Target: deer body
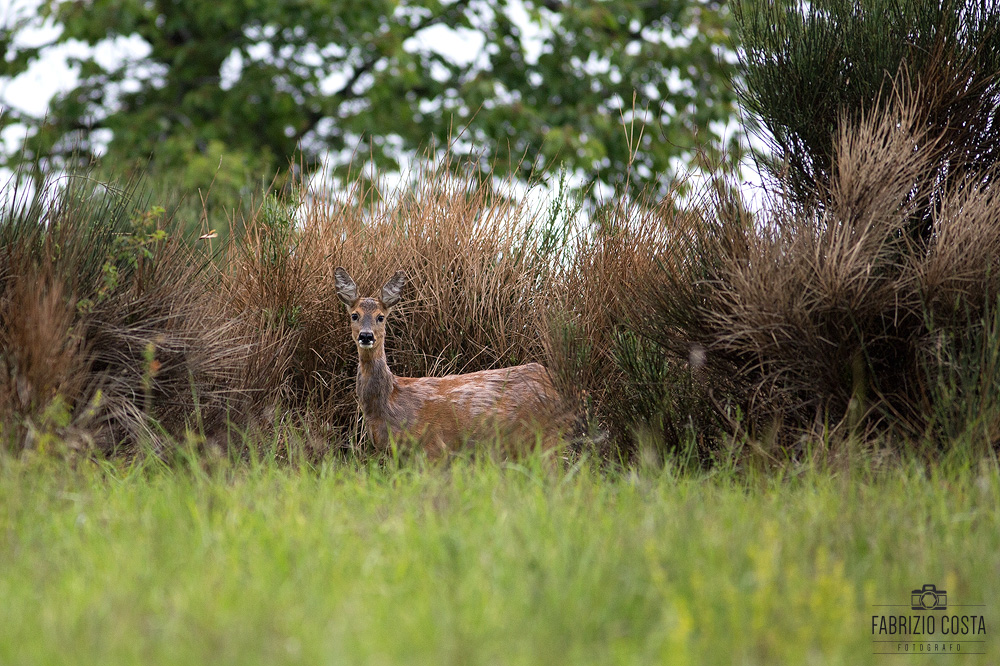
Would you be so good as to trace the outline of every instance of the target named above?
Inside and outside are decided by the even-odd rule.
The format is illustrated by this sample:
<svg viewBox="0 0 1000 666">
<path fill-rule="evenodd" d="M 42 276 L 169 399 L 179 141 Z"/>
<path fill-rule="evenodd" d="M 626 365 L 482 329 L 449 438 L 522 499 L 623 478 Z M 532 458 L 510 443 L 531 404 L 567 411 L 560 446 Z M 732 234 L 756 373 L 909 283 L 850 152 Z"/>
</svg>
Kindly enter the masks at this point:
<svg viewBox="0 0 1000 666">
<path fill-rule="evenodd" d="M 544 366 L 534 363 L 514 367 L 439 377 L 395 377 L 388 366 L 384 350 L 385 320 L 390 308 L 397 303 L 405 278 L 402 273 L 397 273 L 382 289 L 381 298 L 359 298 L 353 280 L 341 267 L 335 270 L 338 294 L 351 313 L 353 337 L 358 348 L 357 396 L 370 433 L 378 449 L 387 450 L 390 441 L 415 440 L 433 455 L 455 448 L 468 441 L 501 434 L 506 437 L 530 438 L 544 430 L 551 430 L 553 409 L 558 403 L 558 397 Z"/>
</svg>

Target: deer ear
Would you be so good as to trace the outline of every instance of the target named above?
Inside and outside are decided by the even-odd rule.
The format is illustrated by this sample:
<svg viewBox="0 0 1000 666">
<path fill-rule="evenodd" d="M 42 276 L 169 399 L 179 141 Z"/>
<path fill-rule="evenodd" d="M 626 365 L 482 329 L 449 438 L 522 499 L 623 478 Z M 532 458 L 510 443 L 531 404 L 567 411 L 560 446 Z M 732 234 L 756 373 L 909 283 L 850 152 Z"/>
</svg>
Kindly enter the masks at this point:
<svg viewBox="0 0 1000 666">
<path fill-rule="evenodd" d="M 401 297 L 401 293 L 406 281 L 406 276 L 403 271 L 399 271 L 382 287 L 381 296 L 381 301 L 387 307 L 391 307 L 398 303 Z"/>
<path fill-rule="evenodd" d="M 355 283 L 343 267 L 337 267 L 334 272 L 335 274 L 335 284 L 338 297 L 349 307 L 353 305 L 357 300 L 358 289 Z"/>
</svg>

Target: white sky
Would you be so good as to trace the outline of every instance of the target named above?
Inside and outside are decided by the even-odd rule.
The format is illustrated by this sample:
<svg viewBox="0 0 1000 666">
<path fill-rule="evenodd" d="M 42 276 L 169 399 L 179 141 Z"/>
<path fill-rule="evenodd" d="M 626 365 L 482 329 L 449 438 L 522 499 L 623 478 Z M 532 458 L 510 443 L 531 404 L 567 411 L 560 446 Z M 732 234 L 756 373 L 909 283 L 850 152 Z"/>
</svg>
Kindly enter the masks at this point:
<svg viewBox="0 0 1000 666">
<path fill-rule="evenodd" d="M 86 54 L 86 48 L 81 44 L 78 48 L 64 47 L 57 50 L 42 62 L 37 64 L 24 74 L 12 80 L 0 82 L 0 106 L 11 107 L 39 116 L 43 115 L 49 100 L 57 91 L 71 89 L 78 79 L 66 64 L 65 60 L 68 56 Z M 0 24 L 8 26 L 17 20 L 33 14 L 39 3 L 35 0 L 0 0 Z M 58 30 L 50 25 L 47 29 L 23 31 L 18 34 L 14 44 L 21 47 L 35 47 L 43 45 L 58 36 Z"/>
</svg>

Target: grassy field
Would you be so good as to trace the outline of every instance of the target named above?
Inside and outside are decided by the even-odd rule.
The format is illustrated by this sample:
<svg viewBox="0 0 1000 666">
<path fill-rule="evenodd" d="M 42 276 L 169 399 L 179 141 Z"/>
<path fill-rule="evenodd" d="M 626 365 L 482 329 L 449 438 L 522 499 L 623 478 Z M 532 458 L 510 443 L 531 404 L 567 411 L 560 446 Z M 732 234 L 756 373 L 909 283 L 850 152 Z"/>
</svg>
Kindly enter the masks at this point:
<svg viewBox="0 0 1000 666">
<path fill-rule="evenodd" d="M 234 207 L 208 202 L 212 189 L 173 193 L 158 174 L 115 176 L 105 167 L 77 171 L 26 148 L 38 161 L 0 190 L 0 665 L 315 664 L 1000 664 L 1000 569 L 1000 139 L 996 11 L 962 0 L 955 3 L 769 3 L 736 3 L 743 67 L 736 89 L 759 138 L 774 137 L 754 197 L 740 171 L 719 163 L 701 185 L 658 172 L 676 192 L 622 190 L 592 207 L 554 160 L 531 163 L 531 196 L 516 194 L 483 159 L 428 153 L 397 186 L 366 162 L 329 192 L 305 163 L 252 197 L 246 183 L 228 182 Z M 384 341 L 392 371 L 402 377 L 440 376 L 542 362 L 560 395 L 558 414 L 578 457 L 564 465 L 539 457 L 510 462 L 459 456 L 445 463 L 379 458 L 360 425 L 356 381 L 358 349 L 338 293 L 337 266 L 356 277 L 362 295 L 376 294 L 399 269 L 408 277 Z M 643 131 L 634 103 L 625 135 L 634 158 L 664 134 Z M 948 609 L 910 609 L 911 592 L 928 583 L 946 591 Z M 601 183 L 633 182 L 631 165 L 621 181 L 604 166 Z"/>
<path fill-rule="evenodd" d="M 612 472 L 584 461 L 560 472 L 534 458 L 519 464 L 459 460 L 445 467 L 331 463 L 317 468 L 269 462 L 221 464 L 208 473 L 199 466 L 54 461 L 51 457 L 0 458 L 0 664 L 558 664 L 603 663 L 730 664 L 997 663 L 996 598 L 1000 593 L 1000 478 L 992 465 L 945 471 L 902 465 L 880 474 L 807 470 L 755 479 L 718 473 L 694 477 L 671 469 Z M 986 615 L 984 642 L 961 646 L 985 656 L 873 656 L 872 615 L 883 612 L 873 604 L 906 604 L 911 589 L 929 581 L 947 590 L 953 613 Z M 987 605 L 957 610 L 955 603 Z"/>
</svg>

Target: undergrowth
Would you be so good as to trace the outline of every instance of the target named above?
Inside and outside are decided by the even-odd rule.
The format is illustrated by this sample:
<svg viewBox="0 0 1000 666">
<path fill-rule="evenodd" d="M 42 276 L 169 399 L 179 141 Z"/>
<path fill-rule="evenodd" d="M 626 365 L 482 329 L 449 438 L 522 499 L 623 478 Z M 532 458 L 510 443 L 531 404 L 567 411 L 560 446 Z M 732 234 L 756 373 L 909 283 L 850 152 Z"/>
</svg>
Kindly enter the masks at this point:
<svg viewBox="0 0 1000 666">
<path fill-rule="evenodd" d="M 1000 332 L 998 328 L 1000 208 L 993 169 L 940 178 L 939 138 L 921 102 L 928 90 L 900 75 L 893 90 L 862 116 L 844 114 L 834 131 L 831 173 L 809 201 L 789 194 L 777 179 L 764 206 L 751 211 L 736 186 L 720 176 L 698 199 L 622 200 L 584 217 L 565 188 L 546 208 L 509 195 L 488 177 L 460 178 L 450 165 L 418 173 L 390 195 L 362 180 L 335 194 L 299 189 L 266 193 L 233 217 L 227 243 L 189 236 L 170 209 L 144 199 L 138 183 L 101 183 L 83 173 L 53 183 L 38 197 L 9 187 L 0 221 L 0 434 L 9 451 L 35 450 L 59 441 L 62 449 L 128 455 L 145 448 L 163 452 L 193 439 L 205 450 L 246 450 L 247 442 L 294 430 L 314 460 L 334 453 L 364 457 L 370 453 L 353 390 L 357 354 L 335 292 L 334 267 L 344 265 L 368 294 L 399 269 L 409 277 L 385 345 L 391 369 L 401 376 L 445 375 L 542 361 L 576 420 L 569 451 L 595 451 L 608 460 L 681 456 L 695 466 L 715 466 L 739 451 L 745 466 L 758 459 L 774 465 L 858 450 L 914 450 L 931 459 L 956 448 L 993 456 L 1000 441 Z M 926 219 L 928 202 L 934 202 L 928 234 L 912 234 L 914 219 Z"/>
</svg>

